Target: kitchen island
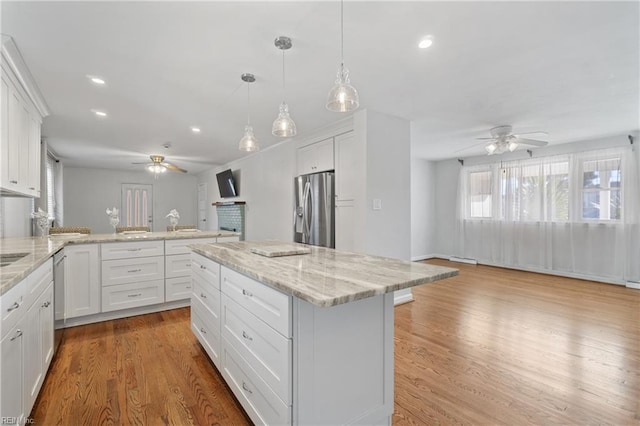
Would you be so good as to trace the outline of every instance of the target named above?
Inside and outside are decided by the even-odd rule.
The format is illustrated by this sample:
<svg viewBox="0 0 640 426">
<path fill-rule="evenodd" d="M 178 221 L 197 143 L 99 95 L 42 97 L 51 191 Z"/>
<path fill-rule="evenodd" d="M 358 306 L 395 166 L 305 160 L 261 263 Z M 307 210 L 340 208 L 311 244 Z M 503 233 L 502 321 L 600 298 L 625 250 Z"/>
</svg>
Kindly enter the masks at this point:
<svg viewBox="0 0 640 426">
<path fill-rule="evenodd" d="M 253 421 L 258 424 L 390 424 L 393 411 L 394 326 L 393 292 L 457 275 L 456 269 L 276 241 L 191 244 L 193 285 L 192 306 L 192 330 Z M 309 252 L 304 254 L 267 257 L 297 250 Z"/>
</svg>

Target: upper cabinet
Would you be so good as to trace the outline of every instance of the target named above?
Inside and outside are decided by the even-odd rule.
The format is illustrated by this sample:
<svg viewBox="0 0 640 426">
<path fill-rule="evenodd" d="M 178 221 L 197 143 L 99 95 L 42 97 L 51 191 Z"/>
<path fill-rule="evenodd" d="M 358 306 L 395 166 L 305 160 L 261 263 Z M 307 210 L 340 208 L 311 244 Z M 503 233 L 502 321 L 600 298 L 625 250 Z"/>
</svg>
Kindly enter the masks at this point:
<svg viewBox="0 0 640 426">
<path fill-rule="evenodd" d="M 310 174 L 334 169 L 334 143 L 333 137 L 299 148 L 297 152 L 298 175 Z"/>
<path fill-rule="evenodd" d="M 7 36 L 2 36 L 1 62 L 0 109 L 1 126 L 0 137 L 0 190 L 4 193 L 34 197 L 40 197 L 41 137 L 41 130 L 42 118 L 49 113 L 46 105 L 12 38 Z"/>
</svg>

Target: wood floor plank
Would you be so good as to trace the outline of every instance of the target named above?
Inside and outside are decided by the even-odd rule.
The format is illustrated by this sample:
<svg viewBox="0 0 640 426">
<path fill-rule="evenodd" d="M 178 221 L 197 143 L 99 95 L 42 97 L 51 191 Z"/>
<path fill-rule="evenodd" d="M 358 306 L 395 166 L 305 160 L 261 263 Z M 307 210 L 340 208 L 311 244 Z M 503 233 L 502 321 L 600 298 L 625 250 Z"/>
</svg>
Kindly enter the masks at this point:
<svg viewBox="0 0 640 426">
<path fill-rule="evenodd" d="M 415 301 L 395 308 L 395 411 L 392 422 L 397 425 L 640 425 L 640 292 L 618 286 L 484 266 L 460 264 L 441 260 L 427 262 L 460 268 L 460 276 L 413 289 Z M 180 309 L 67 329 L 64 342 L 56 357 L 32 413 L 35 424 L 174 425 L 243 425 L 252 424 L 190 330 L 189 308 Z"/>
</svg>

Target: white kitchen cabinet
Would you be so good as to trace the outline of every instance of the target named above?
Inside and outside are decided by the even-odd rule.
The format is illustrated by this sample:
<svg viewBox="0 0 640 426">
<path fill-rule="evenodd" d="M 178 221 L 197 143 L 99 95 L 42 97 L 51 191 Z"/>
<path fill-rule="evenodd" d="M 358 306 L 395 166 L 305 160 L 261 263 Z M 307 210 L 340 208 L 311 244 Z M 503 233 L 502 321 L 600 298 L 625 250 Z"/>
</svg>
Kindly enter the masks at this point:
<svg viewBox="0 0 640 426">
<path fill-rule="evenodd" d="M 361 167 L 359 164 L 365 162 L 358 149 L 357 140 L 352 132 L 335 137 L 335 168 L 336 172 L 335 183 L 335 192 L 336 200 L 353 200 L 357 198 L 357 193 L 359 182 L 363 179 L 359 174 Z"/>
<path fill-rule="evenodd" d="M 334 142 L 333 137 L 325 140 L 302 147 L 297 150 L 298 175 L 300 175 L 320 172 L 334 169 Z"/>
<path fill-rule="evenodd" d="M 3 418 L 8 418 L 8 424 L 18 424 L 19 419 L 24 419 L 24 404 L 23 406 L 24 392 L 23 374 L 24 338 L 23 323 L 26 319 L 21 319 L 14 327 L 8 330 L 6 335 L 0 342 L 0 367 L 2 375 L 2 380 L 0 380 L 0 412 Z"/>
<path fill-rule="evenodd" d="M 335 206 L 335 248 L 338 250 L 356 252 L 354 228 L 356 228 L 356 209 L 354 200 L 337 200 Z"/>
<path fill-rule="evenodd" d="M 164 279 L 164 266 L 165 261 L 164 256 L 150 256 L 152 257 L 115 259 L 102 261 L 102 287 L 146 281 Z"/>
<path fill-rule="evenodd" d="M 23 82 L 32 83 L 31 79 L 24 78 L 28 73 L 13 43 L 6 41 L 7 37 L 3 36 L 3 40 L 0 94 L 2 111 L 0 117 L 1 121 L 0 154 L 0 189 L 15 194 L 36 197 L 40 197 L 40 164 L 41 160 L 40 135 L 43 114 L 29 94 L 39 94 L 38 88 L 30 87 L 28 91 L 22 86 Z M 42 100 L 38 98 L 38 105 L 44 105 Z"/>
<path fill-rule="evenodd" d="M 0 297 L 0 304 L 2 308 L 2 321 L 0 347 L 0 374 L 2 378 L 0 386 L 0 413 L 3 424 L 24 424 L 25 416 L 29 414 L 37 397 L 52 359 L 54 326 L 53 311 L 53 277 L 51 273 L 42 275 L 42 271 L 49 271 L 53 261 L 49 260 Z M 44 289 L 40 283 L 44 279 L 49 281 Z M 27 299 L 32 303 L 27 307 Z"/>
<path fill-rule="evenodd" d="M 166 302 L 189 299 L 192 293 L 191 250 L 188 246 L 192 244 L 206 244 L 218 242 L 216 238 L 191 238 L 187 239 L 165 240 L 165 298 Z"/>
<path fill-rule="evenodd" d="M 155 256 L 164 256 L 164 243 L 161 239 L 157 241 L 138 241 L 109 243 L 103 243 L 101 249 L 101 258 L 104 262 L 106 260 L 140 258 Z"/>
<path fill-rule="evenodd" d="M 65 247 L 66 258 L 64 263 L 65 289 L 65 315 L 66 319 L 99 313 L 101 309 L 101 303 L 100 298 L 101 294 L 100 255 L 99 256 L 100 248 L 98 244 L 76 244 Z"/>
<path fill-rule="evenodd" d="M 108 312 L 157 304 L 164 302 L 164 278 L 160 279 L 105 286 L 102 287 L 102 312 Z"/>
<path fill-rule="evenodd" d="M 222 370 L 220 358 L 221 350 L 220 312 L 221 308 L 220 279 L 220 265 L 196 253 L 192 253 L 191 267 L 192 271 L 191 278 L 193 291 L 191 297 L 191 326 L 192 330 L 205 349 L 216 366 Z"/>
<path fill-rule="evenodd" d="M 53 284 L 51 280 L 46 289 L 27 311 L 27 327 L 25 327 L 24 342 L 25 355 L 24 362 L 25 407 L 29 412 L 35 402 L 47 372 L 53 353 Z"/>
</svg>

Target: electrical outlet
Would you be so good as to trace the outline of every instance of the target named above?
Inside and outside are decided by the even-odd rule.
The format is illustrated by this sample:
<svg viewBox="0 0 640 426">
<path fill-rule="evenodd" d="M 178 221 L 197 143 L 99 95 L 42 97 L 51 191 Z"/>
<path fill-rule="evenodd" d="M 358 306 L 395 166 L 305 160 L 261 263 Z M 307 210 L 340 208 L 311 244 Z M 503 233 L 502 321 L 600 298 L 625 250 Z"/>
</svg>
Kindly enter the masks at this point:
<svg viewBox="0 0 640 426">
<path fill-rule="evenodd" d="M 382 210 L 382 204 L 381 199 L 373 199 L 373 210 Z"/>
</svg>

